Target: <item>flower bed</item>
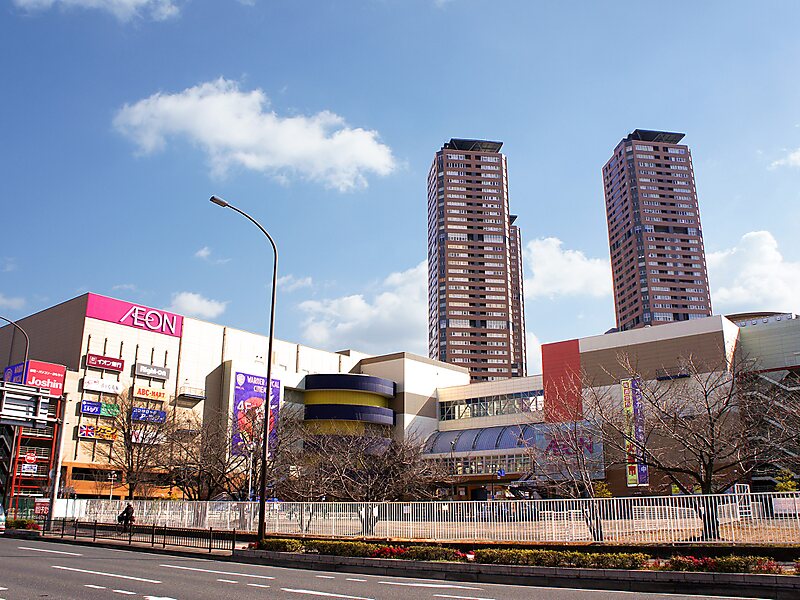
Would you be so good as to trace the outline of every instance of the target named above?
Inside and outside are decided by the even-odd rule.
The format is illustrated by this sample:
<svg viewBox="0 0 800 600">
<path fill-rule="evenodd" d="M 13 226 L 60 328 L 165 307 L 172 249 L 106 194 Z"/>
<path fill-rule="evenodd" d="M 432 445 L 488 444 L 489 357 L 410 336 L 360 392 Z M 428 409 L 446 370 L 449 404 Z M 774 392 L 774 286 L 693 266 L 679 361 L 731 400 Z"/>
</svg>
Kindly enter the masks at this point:
<svg viewBox="0 0 800 600">
<path fill-rule="evenodd" d="M 386 545 L 355 541 L 305 540 L 278 538 L 270 538 L 251 544 L 249 548 L 281 552 L 312 553 L 337 556 L 422 561 L 474 562 L 485 564 L 516 565 L 550 567 L 643 570 L 684 571 L 730 573 L 784 574 L 782 567 L 774 561 L 766 557 L 750 556 L 699 557 L 676 555 L 666 560 L 653 560 L 645 553 L 612 553 L 500 548 L 480 549 L 467 553 L 446 546 L 424 545 Z"/>
<path fill-rule="evenodd" d="M 41 527 L 35 520 L 31 519 L 8 519 L 6 522 L 6 529 L 18 529 L 34 531 L 40 531 Z"/>
</svg>

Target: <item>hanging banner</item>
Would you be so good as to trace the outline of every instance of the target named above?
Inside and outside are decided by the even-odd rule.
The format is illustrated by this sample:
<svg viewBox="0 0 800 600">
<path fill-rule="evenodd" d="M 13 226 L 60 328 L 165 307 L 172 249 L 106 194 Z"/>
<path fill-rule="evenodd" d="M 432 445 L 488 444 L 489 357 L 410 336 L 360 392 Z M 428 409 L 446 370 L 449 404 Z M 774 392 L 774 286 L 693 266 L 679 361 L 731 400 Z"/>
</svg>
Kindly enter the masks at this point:
<svg viewBox="0 0 800 600">
<path fill-rule="evenodd" d="M 270 389 L 269 411 L 268 434 L 268 457 L 272 458 L 273 450 L 277 447 L 278 439 L 278 422 L 280 407 L 280 395 L 281 385 L 280 380 L 272 379 Z"/>
<path fill-rule="evenodd" d="M 134 387 L 133 397 L 162 402 L 167 399 L 167 393 L 165 389 L 153 387 L 150 386 L 137 384 Z"/>
<path fill-rule="evenodd" d="M 626 481 L 628 487 L 649 486 L 649 470 L 644 461 L 641 447 L 645 440 L 643 405 L 639 379 L 625 379 L 620 382 L 622 391 L 626 456 Z"/>
<path fill-rule="evenodd" d="M 231 452 L 236 455 L 243 456 L 254 450 L 253 445 L 259 441 L 261 437 L 259 429 L 262 422 L 267 391 L 265 377 L 244 373 L 236 372 L 234 376 L 233 427 L 231 442 Z"/>
<path fill-rule="evenodd" d="M 154 423 L 164 423 L 166 420 L 166 411 L 139 407 L 133 407 L 131 413 L 131 419 L 134 421 L 142 421 Z"/>
</svg>

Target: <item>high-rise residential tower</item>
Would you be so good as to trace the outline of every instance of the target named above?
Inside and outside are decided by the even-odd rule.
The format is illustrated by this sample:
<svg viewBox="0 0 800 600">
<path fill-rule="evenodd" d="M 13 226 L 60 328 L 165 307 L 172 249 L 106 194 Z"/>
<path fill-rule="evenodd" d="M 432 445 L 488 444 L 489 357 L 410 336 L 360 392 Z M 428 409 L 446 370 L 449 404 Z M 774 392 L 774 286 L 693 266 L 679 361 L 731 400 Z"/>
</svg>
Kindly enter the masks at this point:
<svg viewBox="0 0 800 600">
<path fill-rule="evenodd" d="M 500 153 L 502 142 L 452 138 L 436 154 L 428 176 L 428 233 L 429 357 L 469 368 L 473 382 L 526 376 L 526 357 L 521 234 L 509 209 L 506 157 Z"/>
<path fill-rule="evenodd" d="M 691 155 L 688 146 L 679 143 L 685 134 L 637 129 L 617 144 L 612 156 L 603 168 L 603 178 L 613 279 L 617 329 L 624 330 L 676 321 L 682 321 L 711 316 L 711 305 L 703 239 Z"/>
</svg>

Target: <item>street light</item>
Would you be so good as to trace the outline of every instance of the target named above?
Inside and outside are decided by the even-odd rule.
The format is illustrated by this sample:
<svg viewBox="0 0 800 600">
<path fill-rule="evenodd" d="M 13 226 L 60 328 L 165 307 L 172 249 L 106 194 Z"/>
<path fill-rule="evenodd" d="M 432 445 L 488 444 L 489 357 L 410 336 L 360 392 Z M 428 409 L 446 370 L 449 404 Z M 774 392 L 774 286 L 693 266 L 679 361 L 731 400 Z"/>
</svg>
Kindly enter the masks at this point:
<svg viewBox="0 0 800 600">
<path fill-rule="evenodd" d="M 210 201 L 218 206 L 230 209 L 242 215 L 256 226 L 268 239 L 272 247 L 274 254 L 270 311 L 269 334 L 267 365 L 267 394 L 265 399 L 264 416 L 261 450 L 261 475 L 259 499 L 258 540 L 263 539 L 265 535 L 267 467 L 267 452 L 269 428 L 269 408 L 272 391 L 271 377 L 276 297 L 278 258 L 278 252 L 277 247 L 273 239 L 263 226 L 250 215 L 216 196 L 211 196 Z"/>
<path fill-rule="evenodd" d="M 14 321 L 0 315 L 0 319 L 10 324 L 17 329 L 22 333 L 26 341 L 25 351 L 23 365 L 23 380 L 21 383 L 25 384 L 24 377 L 24 373 L 28 361 L 29 353 L 29 337 L 23 328 Z"/>
</svg>

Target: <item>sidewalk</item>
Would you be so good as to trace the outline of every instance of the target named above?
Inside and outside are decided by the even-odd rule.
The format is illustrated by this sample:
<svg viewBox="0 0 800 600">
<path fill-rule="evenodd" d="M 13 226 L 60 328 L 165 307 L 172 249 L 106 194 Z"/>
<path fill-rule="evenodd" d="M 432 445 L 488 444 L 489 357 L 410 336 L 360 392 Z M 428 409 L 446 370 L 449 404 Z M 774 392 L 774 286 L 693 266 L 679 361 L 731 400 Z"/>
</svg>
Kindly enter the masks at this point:
<svg viewBox="0 0 800 600">
<path fill-rule="evenodd" d="M 214 549 L 210 551 L 206 548 L 184 546 L 158 543 L 154 545 L 135 541 L 129 543 L 127 538 L 122 539 L 104 538 L 94 539 L 88 536 L 80 536 L 66 535 L 62 538 L 59 531 L 43 532 L 37 539 L 74 545 L 90 545 L 98 547 L 121 549 L 127 549 L 135 551 L 143 551 L 160 554 L 165 554 L 199 558 L 207 558 L 230 561 L 233 553 L 229 550 Z M 247 549 L 247 542 L 236 543 L 236 550 Z M 6 537 L 10 537 L 7 530 Z M 26 539 L 32 539 L 26 535 Z"/>
</svg>

